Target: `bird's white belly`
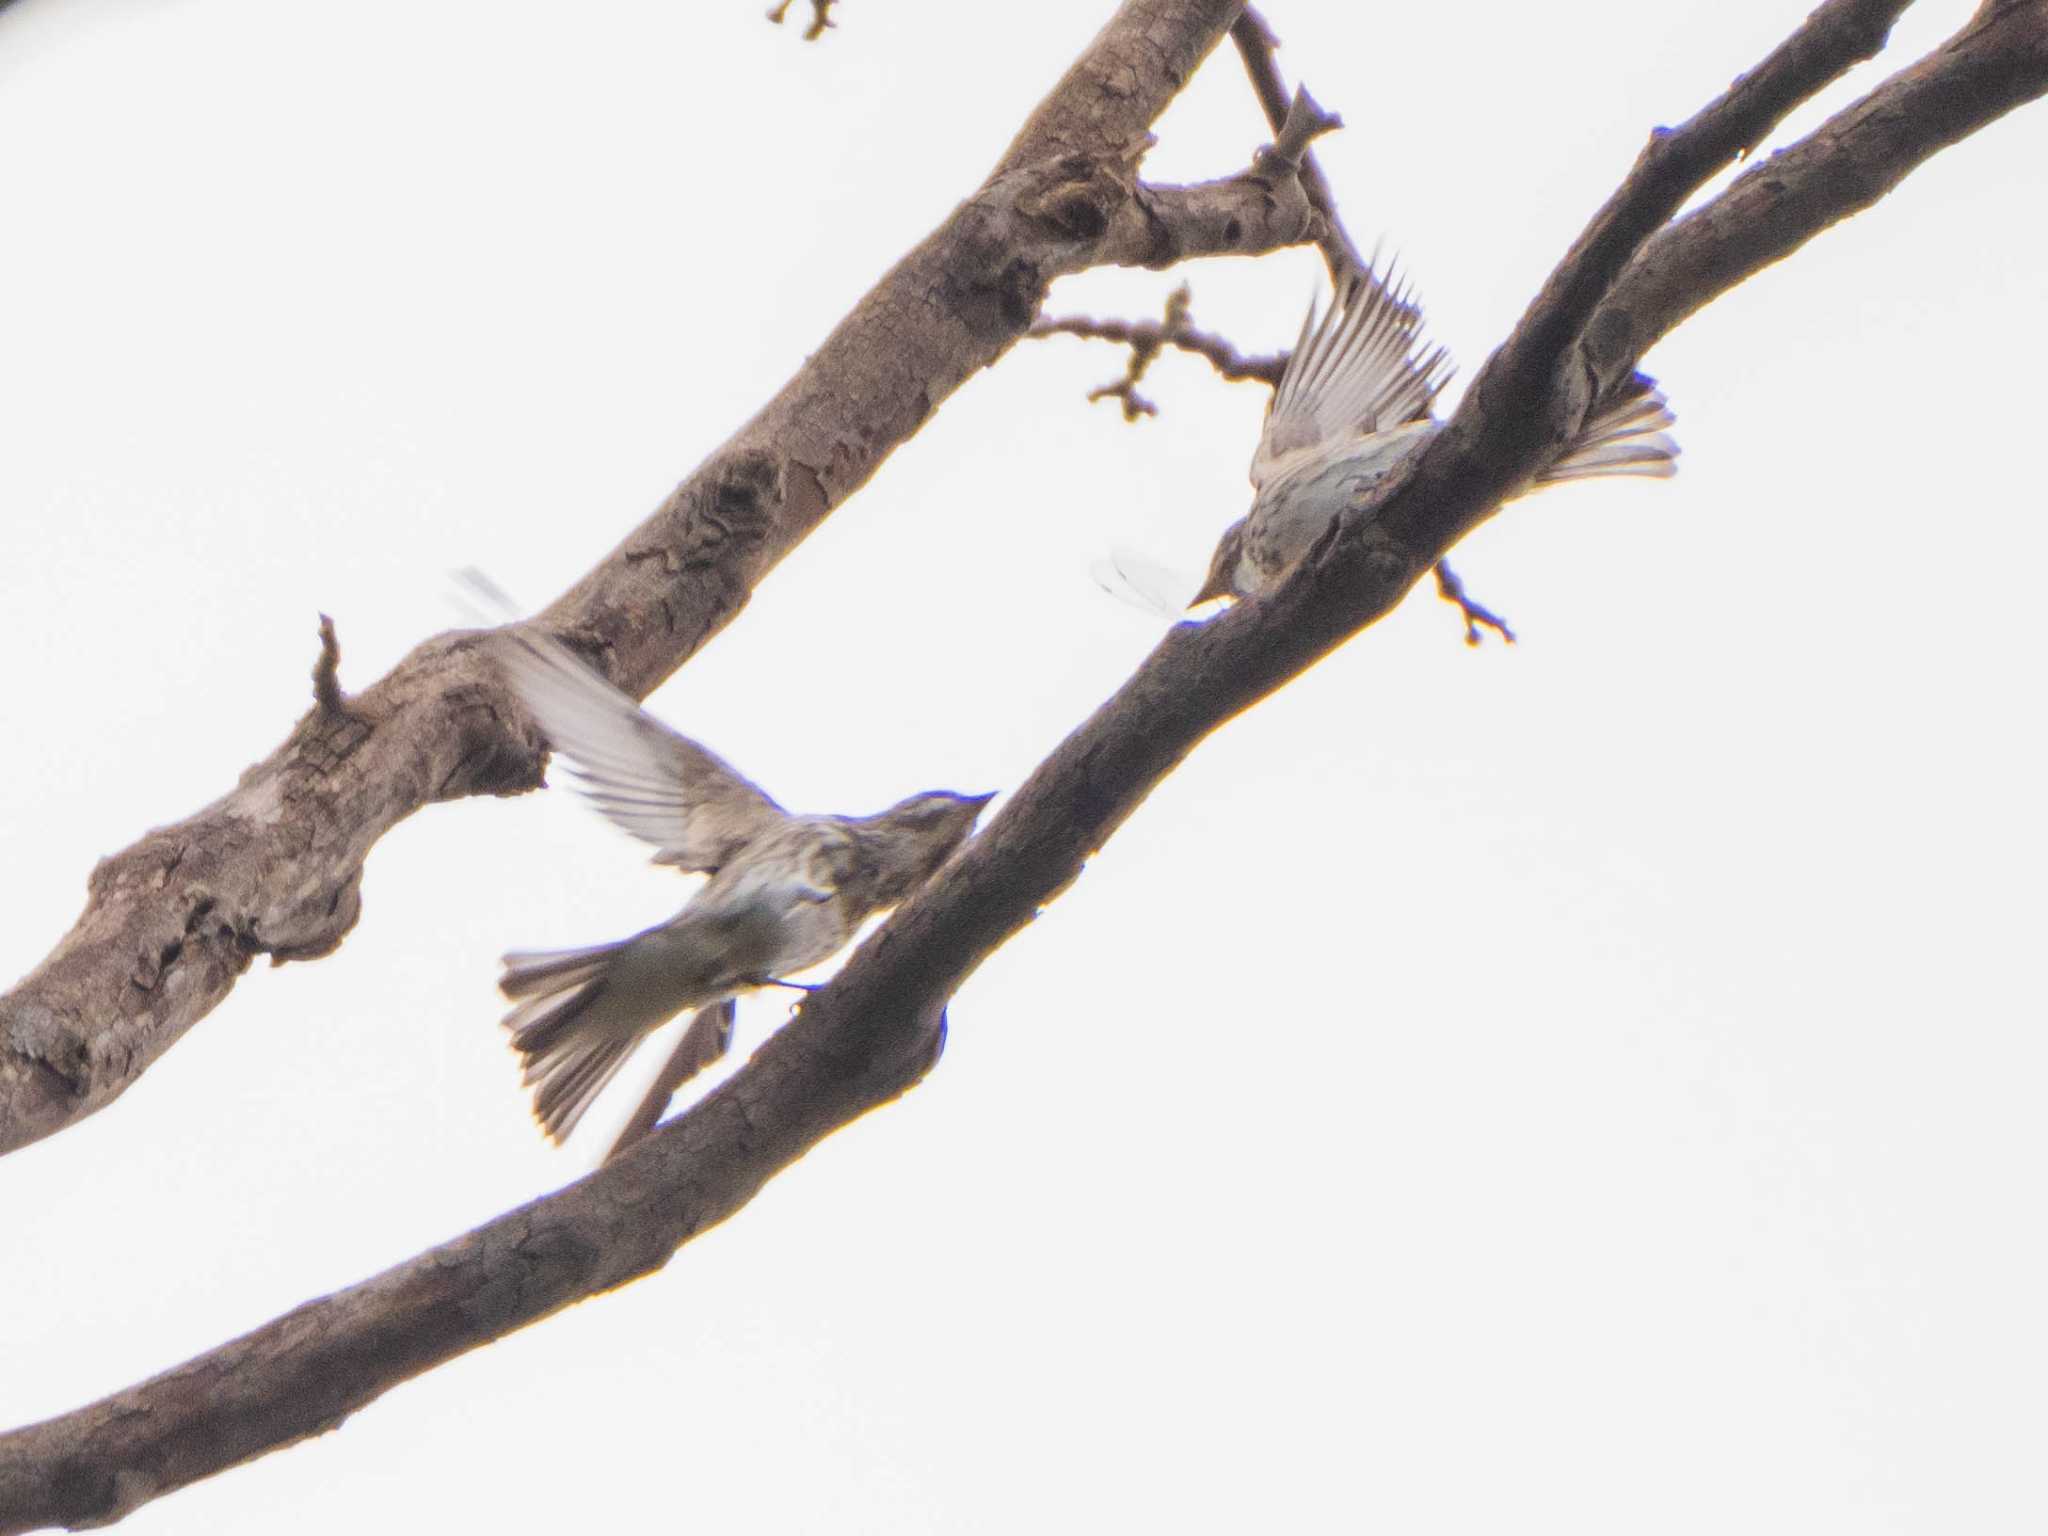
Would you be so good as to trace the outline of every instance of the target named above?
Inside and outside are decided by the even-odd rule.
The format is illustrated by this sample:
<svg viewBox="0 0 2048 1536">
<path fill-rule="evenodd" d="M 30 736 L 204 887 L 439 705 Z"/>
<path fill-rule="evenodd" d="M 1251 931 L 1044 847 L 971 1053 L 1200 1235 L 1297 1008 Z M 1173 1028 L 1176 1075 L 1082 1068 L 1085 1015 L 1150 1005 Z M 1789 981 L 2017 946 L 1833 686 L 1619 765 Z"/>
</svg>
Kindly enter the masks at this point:
<svg viewBox="0 0 2048 1536">
<path fill-rule="evenodd" d="M 1263 488 L 1249 520 L 1243 558 L 1255 590 L 1265 590 L 1298 563 L 1341 512 L 1365 499 L 1392 471 L 1421 448 L 1440 427 L 1435 421 L 1418 421 L 1346 445 L 1349 451 L 1316 459 Z"/>
</svg>

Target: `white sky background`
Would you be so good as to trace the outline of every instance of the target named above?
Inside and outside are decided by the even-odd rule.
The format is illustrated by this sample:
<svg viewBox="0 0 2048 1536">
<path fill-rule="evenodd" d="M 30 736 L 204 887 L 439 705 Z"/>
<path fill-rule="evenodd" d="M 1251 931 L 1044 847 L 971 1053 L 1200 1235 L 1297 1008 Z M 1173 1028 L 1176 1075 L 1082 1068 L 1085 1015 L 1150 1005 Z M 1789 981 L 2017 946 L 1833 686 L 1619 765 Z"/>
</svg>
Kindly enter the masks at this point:
<svg viewBox="0 0 2048 1536">
<path fill-rule="evenodd" d="M 138 1533 L 425 1529 L 937 1532 L 1144 1529 L 2006 1532 L 2047 1521 L 2042 926 L 2039 367 L 2047 331 L 2038 107 L 1938 157 L 1889 199 L 1713 306 L 1653 354 L 1687 452 L 1676 482 L 1558 489 L 1516 505 L 1459 550 L 1459 569 L 1523 640 L 1468 653 L 1451 612 L 1426 594 L 1198 750 L 1044 917 L 983 966 L 955 1001 L 946 1059 L 911 1097 L 834 1138 L 664 1272 L 399 1388 L 333 1434 L 146 1507 Z M 0 13 L 0 709 L 10 743 L 0 801 L 0 982 L 30 970 L 72 922 L 94 860 L 221 794 L 307 707 L 317 611 L 335 616 L 352 689 L 452 622 L 444 574 L 474 561 L 535 606 L 587 569 L 794 370 L 866 287 L 969 191 L 1111 7 L 1101 0 L 1002 9 L 850 0 L 821 45 L 763 23 L 755 2 L 560 6 L 20 0 Z M 376 847 L 359 927 L 329 960 L 255 972 L 113 1108 L 0 1163 L 0 1426 L 42 1418 L 119 1388 L 584 1173 L 636 1090 L 560 1153 L 536 1135 L 497 1024 L 500 951 L 613 937 L 667 916 L 688 889 L 563 793 L 431 808 Z M 1157 629 L 1091 588 L 1088 562 L 1118 542 L 1194 570 L 1243 506 L 1264 392 L 1168 357 L 1148 382 L 1162 415 L 1132 428 L 1082 395 L 1123 366 L 1106 344 L 1026 344 L 960 391 L 653 702 L 796 808 L 869 811 L 919 787 L 1011 788 L 1133 668 Z M 1273 2 L 1286 67 L 1350 124 L 1319 147 L 1352 229 L 1395 245 L 1468 379 L 1657 123 L 1687 117 L 1801 19 L 1805 2 L 1349 7 Z M 1185 274 L 1198 321 L 1261 351 L 1289 342 L 1320 269 L 1309 254 L 1064 282 L 1048 310 L 1150 315 Z M 1161 123 L 1154 177 L 1227 175 L 1266 134 L 1227 47 Z M 1971 10 L 1925 0 L 1881 59 L 1795 118 L 1781 142 L 1928 48 Z M 742 1007 L 740 1059 L 788 1009 L 774 994 Z"/>
</svg>

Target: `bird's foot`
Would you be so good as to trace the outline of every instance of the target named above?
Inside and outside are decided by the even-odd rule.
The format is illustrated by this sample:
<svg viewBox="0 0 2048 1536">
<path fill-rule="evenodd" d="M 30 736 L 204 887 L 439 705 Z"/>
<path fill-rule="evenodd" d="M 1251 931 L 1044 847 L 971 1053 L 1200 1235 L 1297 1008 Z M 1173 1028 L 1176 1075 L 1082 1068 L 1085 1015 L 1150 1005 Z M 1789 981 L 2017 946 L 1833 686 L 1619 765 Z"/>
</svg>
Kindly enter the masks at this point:
<svg viewBox="0 0 2048 1536">
<path fill-rule="evenodd" d="M 818 990 L 818 984 L 807 984 L 795 982 L 771 976 L 762 976 L 749 979 L 748 985 L 756 988 L 777 987 L 797 990 L 808 993 Z"/>
</svg>

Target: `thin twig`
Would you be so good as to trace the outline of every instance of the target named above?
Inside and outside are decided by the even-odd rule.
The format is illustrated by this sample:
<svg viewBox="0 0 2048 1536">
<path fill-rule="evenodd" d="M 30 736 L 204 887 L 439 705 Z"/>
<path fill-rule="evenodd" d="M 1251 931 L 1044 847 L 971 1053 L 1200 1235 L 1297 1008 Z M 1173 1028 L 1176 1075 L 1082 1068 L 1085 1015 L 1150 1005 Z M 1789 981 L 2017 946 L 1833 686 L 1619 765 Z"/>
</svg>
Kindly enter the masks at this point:
<svg viewBox="0 0 2048 1536">
<path fill-rule="evenodd" d="M 1037 338 L 1065 335 L 1149 348 L 1171 347 L 1206 359 L 1221 377 L 1232 382 L 1258 382 L 1276 387 L 1289 357 L 1286 353 L 1256 356 L 1243 355 L 1223 337 L 1183 325 L 1169 333 L 1159 321 L 1129 321 L 1073 316 L 1037 320 L 1026 335 Z"/>
<path fill-rule="evenodd" d="M 1505 621 L 1469 596 L 1461 579 L 1446 560 L 1440 559 L 1433 568 L 1439 597 L 1459 609 L 1464 619 L 1466 645 L 1477 649 L 1482 643 L 1481 626 L 1494 629 L 1508 645 L 1516 644 L 1516 637 Z"/>
<path fill-rule="evenodd" d="M 1090 391 L 1087 400 L 1119 399 L 1126 422 L 1157 414 L 1157 405 L 1137 393 L 1137 386 L 1166 345 L 1206 358 L 1226 380 L 1256 379 L 1275 386 L 1284 367 L 1286 357 L 1246 359 L 1223 338 L 1194 330 L 1188 323 L 1191 291 L 1185 283 L 1169 294 L 1161 320 L 1133 322 L 1076 317 L 1038 320 L 1026 334 L 1038 338 L 1062 334 L 1116 342 L 1132 349 L 1123 378 Z"/>
<path fill-rule="evenodd" d="M 829 14 L 831 8 L 839 0 L 809 0 L 812 10 L 812 21 L 803 33 L 804 41 L 815 41 L 822 37 L 825 31 L 837 26 Z M 784 21 L 793 0 L 781 0 L 765 14 L 770 21 L 779 25 Z"/>
<path fill-rule="evenodd" d="M 329 615 L 320 613 L 318 630 L 320 649 L 312 675 L 316 703 L 321 713 L 332 718 L 346 717 L 350 712 L 338 678 L 339 655 L 338 640 L 333 622 Z"/>
<path fill-rule="evenodd" d="M 1167 299 L 1162 320 L 1156 328 L 1154 337 L 1137 337 L 1132 340 L 1129 359 L 1122 379 L 1092 390 L 1087 397 L 1091 403 L 1108 398 L 1119 398 L 1126 423 L 1157 414 L 1157 407 L 1137 393 L 1137 386 L 1159 353 L 1162 339 L 1185 325 L 1191 292 L 1184 282 L 1172 292 Z"/>
</svg>

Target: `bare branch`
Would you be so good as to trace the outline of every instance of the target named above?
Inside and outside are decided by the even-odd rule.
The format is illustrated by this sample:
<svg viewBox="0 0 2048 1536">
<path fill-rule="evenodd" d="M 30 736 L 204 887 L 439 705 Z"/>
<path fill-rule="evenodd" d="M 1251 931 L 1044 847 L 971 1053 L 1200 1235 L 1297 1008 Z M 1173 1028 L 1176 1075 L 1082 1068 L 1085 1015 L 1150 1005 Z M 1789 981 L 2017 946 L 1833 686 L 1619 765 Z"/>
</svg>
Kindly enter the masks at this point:
<svg viewBox="0 0 2048 1536">
<path fill-rule="evenodd" d="M 1135 422 L 1140 416 L 1156 415 L 1156 407 L 1137 393 L 1137 386 L 1159 353 L 1163 338 L 1184 329 L 1192 292 L 1184 282 L 1168 296 L 1160 325 L 1151 328 L 1152 336 L 1133 339 L 1129 361 L 1123 379 L 1091 391 L 1087 397 L 1090 403 L 1107 398 L 1119 398 L 1126 422 Z M 1035 323 L 1030 334 L 1039 334 Z"/>
<path fill-rule="evenodd" d="M 1939 49 L 1895 75 L 1803 140 L 1750 166 L 1722 194 L 1663 229 L 1635 258 L 1587 328 L 1587 342 L 1604 377 L 1626 372 L 1656 341 L 1701 308 L 1748 277 L 1793 253 L 1818 233 L 1879 201 L 1927 159 L 2048 90 L 2048 9 L 2030 0 L 1985 0 L 1971 21 Z"/>
<path fill-rule="evenodd" d="M 1078 876 L 1084 862 L 1203 737 L 1392 607 L 1517 476 L 1540 464 L 1544 445 L 1483 408 L 1379 504 L 1418 544 L 1377 537 L 1370 515 L 1344 521 L 1279 589 L 1202 625 L 1177 625 L 1117 694 L 1072 734 L 941 876 L 906 904 L 737 1076 L 600 1172 L 363 1284 L 319 1300 L 170 1372 L 74 1413 L 0 1437 L 0 1532 L 109 1519 L 161 1493 L 332 1425 L 395 1383 L 551 1311 L 658 1267 L 680 1243 L 739 1208 L 771 1175 L 837 1126 L 901 1092 L 928 1070 L 943 1039 L 943 1003 L 982 960 Z M 1779 195 L 1805 207 L 1818 182 L 1859 164 L 1859 124 L 1894 113 L 1929 119 L 1884 130 L 1907 150 L 1940 132 L 1952 143 L 1959 110 L 1986 122 L 1998 112 L 1956 107 L 1956 94 L 1986 66 L 1976 49 L 1992 33 L 2001 39 L 2005 107 L 2048 89 L 2041 7 L 1987 6 L 1957 39 L 1821 129 Z M 1571 312 L 1599 313 L 1597 269 L 1625 264 L 1628 227 L 1647 235 L 1644 205 L 1682 194 L 1674 164 L 1716 164 L 1685 136 L 1727 137 L 1722 105 L 1746 102 L 1747 81 L 1685 129 L 1646 171 L 1650 187 L 1625 186 L 1567 260 L 1502 353 L 1494 399 L 1523 371 L 1540 381 L 1525 410 L 1555 417 L 1584 384 L 1534 368 L 1544 349 L 1573 347 Z M 1859 37 L 1845 31 L 1803 71 L 1808 91 L 1853 56 Z M 1807 46 L 1855 6 L 1819 9 L 1794 43 Z"/>
<path fill-rule="evenodd" d="M 1511 645 L 1516 644 L 1516 636 L 1504 620 L 1469 596 L 1461 579 L 1446 560 L 1439 559 L 1433 568 L 1439 597 L 1458 609 L 1464 620 L 1466 645 L 1477 649 L 1482 643 L 1482 627 L 1496 631 L 1505 643 Z"/>
<path fill-rule="evenodd" d="M 805 41 L 815 41 L 822 37 L 826 30 L 836 27 L 837 23 L 830 18 L 830 10 L 839 0 L 808 0 L 812 10 L 812 20 L 802 35 Z M 767 19 L 778 25 L 784 22 L 793 0 L 781 0 L 766 12 Z"/>
<path fill-rule="evenodd" d="M 1245 360 L 1225 339 L 1193 330 L 1187 322 L 1192 291 L 1183 283 L 1168 298 L 1162 318 L 1159 322 L 1128 322 L 1077 317 L 1038 320 L 1026 334 L 1035 339 L 1061 334 L 1119 342 L 1132 348 L 1123 378 L 1090 391 L 1087 400 L 1119 399 L 1126 422 L 1157 414 L 1157 407 L 1136 392 L 1138 385 L 1163 348 L 1169 345 L 1205 358 L 1228 380 L 1257 379 L 1276 386 L 1286 357 Z"/>
<path fill-rule="evenodd" d="M 1631 372 L 1611 351 L 1584 375 L 1561 378 L 1593 315 L 1637 252 L 1705 181 L 1755 146 L 1795 107 L 1883 46 L 1891 25 L 1910 0 L 1826 0 L 1787 41 L 1707 108 L 1677 129 L 1656 129 L 1623 183 L 1575 242 L 1510 336 L 1479 373 L 1446 430 L 1425 452 L 1412 483 L 1432 486 L 1457 463 L 1487 471 L 1468 482 L 1480 496 L 1466 514 L 1474 524 L 1498 504 L 1498 495 L 1551 456 L 1575 434 L 1593 404 Z M 1396 536 L 1412 536 L 1415 514 L 1388 506 L 1379 520 Z M 1424 521 L 1438 516 L 1421 495 L 1395 498 L 1413 505 Z M 1480 436 L 1489 440 L 1487 456 L 1471 452 Z"/>
<path fill-rule="evenodd" d="M 1231 178 L 1185 186 L 1136 183 L 1128 195 L 1105 199 L 1077 181 L 1065 181 L 1022 206 L 1081 236 L 1103 208 L 1109 218 L 1098 254 L 1083 265 L 1117 265 L 1162 268 L 1199 256 L 1256 255 L 1314 240 L 1321 226 L 1299 183 L 1269 148 L 1262 150 L 1250 169 Z"/>
<path fill-rule="evenodd" d="M 1206 359 L 1224 379 L 1234 382 L 1255 381 L 1276 387 L 1287 360 L 1287 353 L 1246 357 L 1224 338 L 1183 324 L 1170 330 L 1160 321 L 1129 321 L 1075 316 L 1038 320 L 1026 334 L 1035 338 L 1064 335 L 1109 341 L 1156 352 L 1167 345 Z"/>
<path fill-rule="evenodd" d="M 1235 19 L 1237 0 L 1128 0 L 1033 115 L 988 181 L 868 293 L 795 377 L 544 617 L 630 692 L 643 697 L 740 611 L 755 583 L 871 475 L 960 384 L 1023 335 L 1053 277 L 1107 262 L 1163 266 L 1185 255 L 1259 251 L 1313 234 L 1314 217 L 1295 181 L 1278 188 L 1248 173 L 1195 187 L 1145 187 L 1135 173 L 1148 128 Z M 516 709 L 462 637 L 439 638 L 349 701 L 347 722 L 317 708 L 221 801 L 103 861 L 90 878 L 86 911 L 46 960 L 0 1001 L 0 1153 L 36 1140 L 110 1103 L 227 993 L 255 955 L 299 959 L 332 951 L 356 920 L 363 859 L 380 836 L 427 803 L 475 793 L 517 793 L 540 783 L 541 758 Z"/>
<path fill-rule="evenodd" d="M 684 1242 L 737 1211 L 774 1174 L 831 1130 L 914 1082 L 934 1059 L 943 1024 L 935 1010 L 910 1057 L 862 1056 L 864 1047 L 895 1041 L 834 1035 L 830 1023 L 806 1024 L 809 1004 L 736 1076 L 680 1118 L 584 1179 L 369 1280 L 313 1302 L 182 1366 L 84 1410 L 0 1437 L 0 1533 L 111 1522 L 160 1495 L 294 1441 L 332 1429 L 389 1386 L 572 1303 L 654 1271 Z"/>
<path fill-rule="evenodd" d="M 1248 5 L 1231 27 L 1231 35 L 1271 129 L 1280 135 L 1293 104 L 1273 55 L 1280 42 L 1259 13 Z M 1337 214 L 1333 192 L 1313 152 L 1304 149 L 1299 161 L 1299 179 L 1310 204 L 1324 221 L 1318 243 L 1334 283 L 1341 285 L 1346 273 L 1364 271 L 1368 265 Z"/>
<path fill-rule="evenodd" d="M 1341 118 L 1322 109 L 1304 87 L 1298 87 L 1277 129 L 1274 143 L 1260 152 L 1254 167 L 1269 183 L 1297 179 L 1315 139 L 1342 127 Z"/>
<path fill-rule="evenodd" d="M 322 613 L 319 617 L 318 633 L 321 647 L 312 674 L 316 704 L 320 712 L 331 719 L 352 717 L 348 704 L 339 682 L 339 653 L 338 640 L 333 622 L 329 615 Z"/>
<path fill-rule="evenodd" d="M 1077 316 L 1037 320 L 1026 334 L 1033 338 L 1068 335 L 1129 345 L 1132 353 L 1123 378 L 1088 392 L 1090 402 L 1107 398 L 1120 399 L 1127 422 L 1156 413 L 1156 406 L 1136 393 L 1136 387 L 1160 352 L 1168 346 L 1205 358 L 1227 381 L 1256 380 L 1275 387 L 1286 364 L 1286 355 L 1245 358 L 1224 338 L 1196 330 L 1187 323 L 1191 292 L 1184 283 L 1169 297 L 1162 320 L 1133 322 Z"/>
</svg>

